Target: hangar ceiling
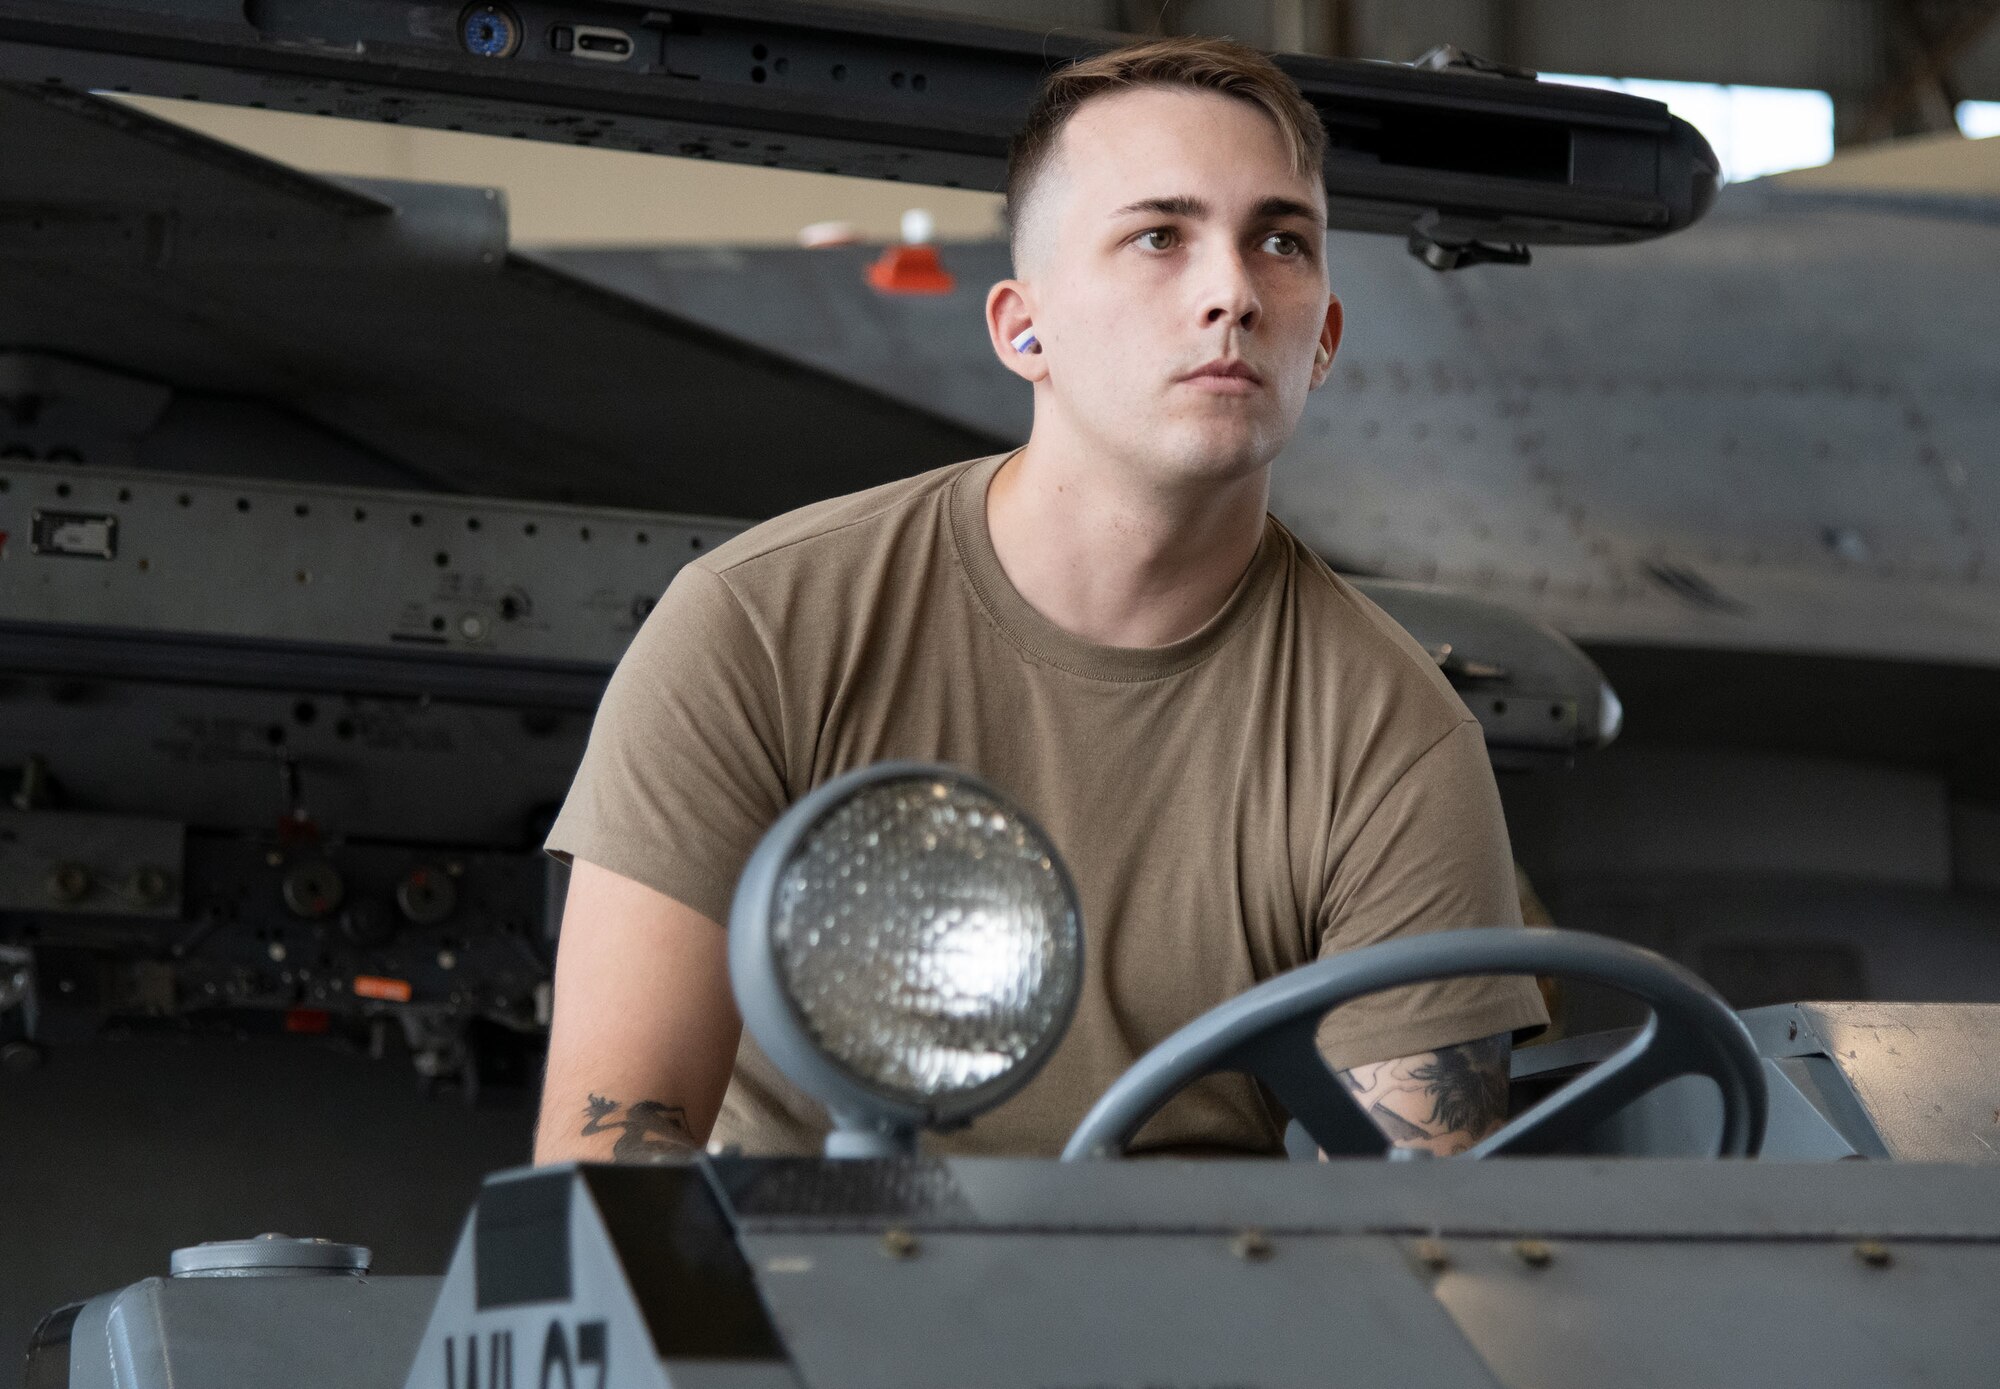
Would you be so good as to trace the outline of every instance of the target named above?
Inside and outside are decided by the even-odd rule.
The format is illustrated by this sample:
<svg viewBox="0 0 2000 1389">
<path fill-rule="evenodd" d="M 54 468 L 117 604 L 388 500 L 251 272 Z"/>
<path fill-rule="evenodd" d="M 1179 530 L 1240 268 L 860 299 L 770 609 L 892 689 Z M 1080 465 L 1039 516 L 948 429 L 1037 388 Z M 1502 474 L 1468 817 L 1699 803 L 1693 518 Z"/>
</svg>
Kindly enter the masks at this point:
<svg viewBox="0 0 2000 1389">
<path fill-rule="evenodd" d="M 1954 133 L 1920 135 L 1848 148 L 1828 164 L 1777 175 L 1777 181 L 1786 187 L 1936 193 L 1989 198 L 2000 197 L 2000 139 L 1968 140 Z"/>
</svg>

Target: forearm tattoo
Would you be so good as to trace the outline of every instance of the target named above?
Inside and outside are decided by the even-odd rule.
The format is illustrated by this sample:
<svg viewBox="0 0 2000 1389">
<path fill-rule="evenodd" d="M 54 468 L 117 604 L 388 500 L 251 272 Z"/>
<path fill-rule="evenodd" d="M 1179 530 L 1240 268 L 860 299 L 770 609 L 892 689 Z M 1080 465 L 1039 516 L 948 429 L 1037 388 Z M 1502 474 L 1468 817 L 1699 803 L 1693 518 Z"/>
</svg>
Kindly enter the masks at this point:
<svg viewBox="0 0 2000 1389">
<path fill-rule="evenodd" d="M 1479 1040 L 1395 1060 L 1361 1066 L 1340 1073 L 1340 1078 L 1361 1108 L 1395 1146 L 1422 1149 L 1442 1157 L 1464 1152 L 1497 1128 L 1507 1115 L 1510 1034 L 1502 1033 Z"/>
<path fill-rule="evenodd" d="M 579 1132 L 583 1138 L 616 1131 L 618 1135 L 613 1148 L 613 1161 L 624 1163 L 652 1162 L 683 1155 L 698 1149 L 682 1108 L 644 1099 L 625 1107 L 623 1118 L 612 1118 L 621 1108 L 620 1102 L 592 1093 L 588 1098 L 585 1123 Z"/>
</svg>

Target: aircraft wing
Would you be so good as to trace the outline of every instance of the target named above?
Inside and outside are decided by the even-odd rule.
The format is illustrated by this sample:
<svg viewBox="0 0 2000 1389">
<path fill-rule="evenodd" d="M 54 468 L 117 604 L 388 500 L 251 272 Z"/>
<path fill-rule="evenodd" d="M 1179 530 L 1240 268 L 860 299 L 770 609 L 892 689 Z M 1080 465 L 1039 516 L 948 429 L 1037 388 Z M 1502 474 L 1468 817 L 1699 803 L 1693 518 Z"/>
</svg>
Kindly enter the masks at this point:
<svg viewBox="0 0 2000 1389">
<path fill-rule="evenodd" d="M 994 436 L 590 283 L 509 248 L 504 202 L 490 189 L 330 179 L 301 173 L 111 101 L 63 89 L 0 86 L 0 201 L 17 209 L 0 219 L 0 342 L 37 359 L 0 357 L 0 394 L 27 394 L 50 360 L 91 365 L 168 387 L 175 404 L 143 427 L 137 457 L 106 461 L 282 475 L 751 517 L 999 447 Z M 298 418 L 250 447 L 201 425 L 202 402 L 269 401 Z M 87 451 L 53 431 L 47 448 Z M 106 433 L 101 409 L 87 427 Z"/>
</svg>

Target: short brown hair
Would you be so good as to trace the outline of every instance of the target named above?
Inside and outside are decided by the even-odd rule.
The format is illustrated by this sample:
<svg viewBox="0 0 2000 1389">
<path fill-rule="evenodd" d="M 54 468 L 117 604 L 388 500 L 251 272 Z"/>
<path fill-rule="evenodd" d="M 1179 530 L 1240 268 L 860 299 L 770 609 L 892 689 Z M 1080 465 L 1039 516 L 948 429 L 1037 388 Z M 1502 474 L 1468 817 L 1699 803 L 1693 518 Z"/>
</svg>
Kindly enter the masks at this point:
<svg viewBox="0 0 2000 1389">
<path fill-rule="evenodd" d="M 1096 96 L 1145 86 L 1177 87 L 1214 92 L 1253 104 L 1272 119 L 1290 148 L 1295 173 L 1318 169 L 1323 163 L 1326 139 L 1324 125 L 1295 83 L 1262 52 L 1225 38 L 1186 36 L 1147 41 L 1082 59 L 1049 74 L 1038 90 L 1024 124 L 1011 141 L 1005 187 L 1005 209 L 1010 238 L 1018 252 L 1019 214 L 1032 188 L 1051 159 L 1062 130 L 1080 106 Z"/>
</svg>

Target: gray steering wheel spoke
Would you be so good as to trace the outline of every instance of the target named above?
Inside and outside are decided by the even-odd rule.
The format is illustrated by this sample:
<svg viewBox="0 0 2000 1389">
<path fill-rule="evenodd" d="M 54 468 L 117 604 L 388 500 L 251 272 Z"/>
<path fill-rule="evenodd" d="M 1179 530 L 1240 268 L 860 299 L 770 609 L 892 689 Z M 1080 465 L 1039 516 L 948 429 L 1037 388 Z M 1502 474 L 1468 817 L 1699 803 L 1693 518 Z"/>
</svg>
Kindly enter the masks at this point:
<svg viewBox="0 0 2000 1389">
<path fill-rule="evenodd" d="M 1658 1018 L 1652 1018 L 1632 1039 L 1611 1056 L 1561 1086 L 1473 1146 L 1466 1155 L 1474 1158 L 1556 1152 L 1577 1140 L 1607 1118 L 1667 1080 L 1687 1071 L 1679 1051 L 1660 1046 Z"/>
<path fill-rule="evenodd" d="M 1388 1140 L 1362 1110 L 1320 1054 L 1317 1043 L 1319 1016 L 1309 1016 L 1241 1046 L 1217 1069 L 1239 1069 L 1262 1081 L 1324 1154 L 1331 1156 L 1378 1155 L 1388 1150 Z"/>
<path fill-rule="evenodd" d="M 1761 1145 L 1769 1103 L 1761 1061 L 1743 1021 L 1698 976 L 1650 951 L 1585 933 L 1517 928 L 1479 928 L 1436 932 L 1337 954 L 1270 979 L 1190 1023 L 1143 1056 L 1090 1110 L 1065 1147 L 1063 1159 L 1120 1156 L 1142 1125 L 1184 1088 L 1208 1073 L 1244 1071 L 1266 1084 L 1325 1153 L 1380 1153 L 1388 1145 L 1320 1056 L 1315 1041 L 1319 1021 L 1332 1009 L 1355 998 L 1409 984 L 1480 975 L 1557 975 L 1610 985 L 1648 1004 L 1653 1017 L 1633 1041 L 1596 1068 L 1551 1094 L 1470 1150 L 1467 1157 L 1550 1151 L 1570 1142 L 1669 1078 L 1685 1074 L 1706 1074 L 1722 1091 L 1724 1117 L 1718 1155 L 1753 1156 Z"/>
</svg>

